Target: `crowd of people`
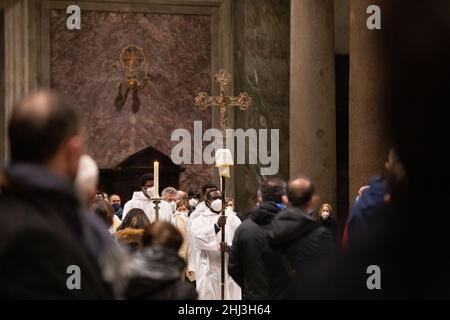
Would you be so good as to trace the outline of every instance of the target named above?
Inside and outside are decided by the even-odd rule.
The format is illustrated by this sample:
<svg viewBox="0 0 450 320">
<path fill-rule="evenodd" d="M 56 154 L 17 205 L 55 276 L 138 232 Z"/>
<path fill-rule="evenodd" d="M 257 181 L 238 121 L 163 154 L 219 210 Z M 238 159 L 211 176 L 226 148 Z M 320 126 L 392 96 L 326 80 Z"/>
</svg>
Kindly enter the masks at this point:
<svg viewBox="0 0 450 320">
<path fill-rule="evenodd" d="M 234 199 L 227 198 L 222 206 L 222 193 L 214 183 L 205 184 L 198 192 L 187 192 L 168 187 L 161 191 L 162 200 L 156 209 L 153 174 L 144 174 L 137 183 L 132 199 L 123 204 L 119 195 L 98 190 L 99 169 L 92 158 L 82 153 L 84 143 L 77 115 L 71 104 L 54 92 L 36 92 L 23 99 L 14 110 L 8 130 L 11 148 L 11 161 L 2 174 L 0 212 L 5 215 L 5 232 L 1 234 L 0 269 L 8 275 L 7 281 L 0 285 L 0 295 L 7 297 L 49 298 L 64 297 L 144 299 L 191 299 L 218 300 L 222 298 L 221 287 L 222 266 L 225 268 L 224 299 L 281 299 L 286 297 L 291 280 L 339 246 L 333 210 L 330 204 L 319 205 L 319 195 L 309 177 L 301 176 L 287 183 L 279 177 L 268 177 L 262 183 L 255 208 L 247 214 L 236 214 Z M 67 267 L 77 265 L 83 271 L 81 290 L 70 290 L 66 284 Z M 377 187 L 371 186 L 361 196 L 361 201 Z M 368 209 L 362 204 L 360 211 Z M 222 253 L 226 264 L 222 265 Z"/>
<path fill-rule="evenodd" d="M 342 261 L 342 253 L 357 252 L 367 245 L 367 239 L 383 220 L 394 195 L 406 182 L 406 172 L 394 148 L 389 153 L 385 172 L 360 189 L 356 197 L 346 225 L 342 241 L 338 237 L 336 215 L 331 205 L 323 202 L 310 177 L 301 175 L 287 182 L 279 177 L 266 177 L 259 188 L 255 208 L 246 214 L 236 213 L 234 200 L 228 197 L 222 206 L 222 193 L 214 183 L 205 184 L 199 192 L 185 192 L 169 186 L 161 191 L 162 200 L 156 209 L 153 174 L 144 174 L 137 183 L 132 199 L 123 204 L 119 195 L 98 191 L 99 170 L 93 158 L 82 154 L 84 143 L 74 108 L 54 92 L 37 92 L 23 99 L 14 110 L 9 127 L 11 161 L 1 176 L 0 210 L 5 231 L 0 234 L 0 272 L 6 276 L 0 287 L 0 296 L 22 298 L 108 298 L 131 299 L 189 299 L 218 300 L 222 298 L 221 277 L 224 268 L 224 299 L 283 299 L 322 296 L 323 292 L 331 294 L 336 287 L 328 288 L 340 276 L 336 275 L 317 289 L 324 277 L 316 275 L 317 271 Z M 82 269 L 81 290 L 70 289 L 67 284 L 67 268 L 74 265 Z"/>
<path fill-rule="evenodd" d="M 143 174 L 131 200 L 125 203 L 123 210 L 120 196 L 115 194 L 109 196 L 95 187 L 90 190 L 85 186 L 87 181 L 95 181 L 98 170 L 93 160 L 85 155 L 80 166 L 95 175 L 76 179 L 76 189 L 89 192 L 79 198 L 94 200 L 85 204 L 104 223 L 114 239 L 131 254 L 131 266 L 141 263 L 141 268 L 133 268 L 131 274 L 148 275 L 148 280 L 140 283 L 139 294 L 134 293 L 135 287 L 130 287 L 125 297 L 132 298 L 198 298 L 204 300 L 221 300 L 221 254 L 225 254 L 224 298 L 232 300 L 247 299 L 282 299 L 286 297 L 290 283 L 295 276 L 338 248 L 337 225 L 331 205 L 326 203 L 319 206 L 320 198 L 311 180 L 305 176 L 300 176 L 288 183 L 279 177 L 269 177 L 264 180 L 258 193 L 260 197 L 253 210 L 245 215 L 236 213 L 233 198 L 226 198 L 222 209 L 222 193 L 214 183 L 202 185 L 201 192 L 185 192 L 169 186 L 161 191 L 162 200 L 156 211 L 156 205 L 152 200 L 155 195 L 153 174 Z M 156 225 L 158 230 L 163 228 L 167 235 L 180 240 L 164 250 L 160 248 L 146 248 L 145 236 Z M 159 282 L 168 277 L 172 282 L 168 289 L 159 293 L 153 291 Z M 221 238 L 223 226 L 225 231 L 225 241 Z M 154 259 L 144 263 L 145 257 Z"/>
<path fill-rule="evenodd" d="M 390 74 L 386 81 L 385 125 L 391 149 L 383 172 L 373 178 L 355 194 L 342 239 L 338 235 L 336 221 L 337 213 L 323 199 L 308 176 L 299 176 L 289 181 L 276 177 L 266 177 L 261 183 L 254 209 L 247 213 L 236 213 L 234 199 L 227 199 L 225 215 L 221 214 L 222 194 L 215 184 L 204 184 L 198 194 L 167 188 L 161 192 L 163 199 L 158 213 L 151 199 L 154 193 L 153 178 L 149 173 L 141 178 L 131 200 L 122 205 L 119 195 L 109 196 L 98 190 L 98 169 L 94 161 L 84 154 L 84 140 L 79 119 L 70 101 L 53 92 L 36 92 L 24 98 L 13 108 L 8 127 L 10 159 L 7 166 L 0 173 L 0 216 L 2 223 L 0 238 L 0 298 L 61 299 L 221 299 L 222 254 L 225 256 L 225 299 L 329 299 L 450 298 L 450 262 L 448 232 L 450 221 L 445 202 L 448 192 L 448 119 L 445 114 L 450 98 L 450 26 L 441 1 L 433 0 L 416 4 L 400 0 L 392 3 L 392 14 L 386 15 L 384 26 L 389 32 L 383 47 Z M 380 269 L 381 285 L 374 289 L 369 282 L 373 265 Z M 79 286 L 68 286 L 71 270 L 81 269 Z M 407 22 L 416 22 L 414 38 Z"/>
</svg>

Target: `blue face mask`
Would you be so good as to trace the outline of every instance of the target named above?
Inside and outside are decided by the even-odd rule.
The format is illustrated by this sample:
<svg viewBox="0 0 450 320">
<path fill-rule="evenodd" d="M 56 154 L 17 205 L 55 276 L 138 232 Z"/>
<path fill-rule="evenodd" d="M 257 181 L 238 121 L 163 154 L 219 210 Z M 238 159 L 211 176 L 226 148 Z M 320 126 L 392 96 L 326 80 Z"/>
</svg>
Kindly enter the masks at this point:
<svg viewBox="0 0 450 320">
<path fill-rule="evenodd" d="M 120 204 L 116 203 L 115 203 L 111 205 L 113 206 L 111 207 L 113 207 L 115 211 L 118 211 L 120 208 Z"/>
<path fill-rule="evenodd" d="M 285 205 L 281 203 L 277 203 L 276 206 L 280 209 L 284 209 L 287 207 Z"/>
</svg>

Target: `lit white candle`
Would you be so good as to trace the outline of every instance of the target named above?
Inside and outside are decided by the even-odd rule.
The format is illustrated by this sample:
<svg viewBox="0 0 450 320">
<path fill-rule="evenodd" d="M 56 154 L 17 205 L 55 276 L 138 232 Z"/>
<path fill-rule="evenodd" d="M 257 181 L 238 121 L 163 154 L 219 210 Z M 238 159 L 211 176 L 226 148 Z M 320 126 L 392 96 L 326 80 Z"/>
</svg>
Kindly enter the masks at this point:
<svg viewBox="0 0 450 320">
<path fill-rule="evenodd" d="M 159 198 L 159 163 L 160 162 L 156 161 L 154 163 L 154 187 L 155 197 L 158 198 Z"/>
</svg>

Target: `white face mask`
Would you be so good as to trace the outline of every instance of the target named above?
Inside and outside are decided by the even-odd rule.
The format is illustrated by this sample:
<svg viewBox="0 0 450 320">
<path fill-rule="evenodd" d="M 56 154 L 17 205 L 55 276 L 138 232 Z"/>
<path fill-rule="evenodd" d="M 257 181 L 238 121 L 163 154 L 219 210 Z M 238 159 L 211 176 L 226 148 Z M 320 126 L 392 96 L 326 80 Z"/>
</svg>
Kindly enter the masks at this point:
<svg viewBox="0 0 450 320">
<path fill-rule="evenodd" d="M 322 213 L 321 211 L 321 216 L 323 219 L 327 219 L 330 215 L 331 214 L 327 211 L 323 211 Z"/>
<path fill-rule="evenodd" d="M 198 204 L 198 202 L 195 198 L 191 198 L 189 201 L 189 205 L 191 208 L 195 208 Z"/>
<path fill-rule="evenodd" d="M 226 207 L 226 214 L 229 214 L 234 212 L 234 208 L 232 207 Z"/>
<path fill-rule="evenodd" d="M 211 209 L 217 212 L 220 212 L 222 209 L 222 201 L 221 199 L 217 199 L 212 202 L 211 203 L 210 205 Z"/>
<path fill-rule="evenodd" d="M 151 187 L 147 189 L 146 192 L 149 197 L 152 198 L 154 197 L 154 187 Z"/>
<path fill-rule="evenodd" d="M 173 201 L 172 201 L 169 203 L 171 207 L 173 214 L 176 210 L 176 203 Z"/>
</svg>

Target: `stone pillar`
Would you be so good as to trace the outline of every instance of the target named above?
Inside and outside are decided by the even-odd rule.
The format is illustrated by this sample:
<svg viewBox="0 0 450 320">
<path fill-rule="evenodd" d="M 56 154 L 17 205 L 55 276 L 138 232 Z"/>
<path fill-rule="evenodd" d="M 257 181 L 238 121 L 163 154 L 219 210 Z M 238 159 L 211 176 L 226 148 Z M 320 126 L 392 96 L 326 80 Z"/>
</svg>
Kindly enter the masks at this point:
<svg viewBox="0 0 450 320">
<path fill-rule="evenodd" d="M 290 52 L 290 14 L 291 0 L 264 1 L 258 0 L 233 0 L 234 36 L 235 95 L 244 90 L 254 99 L 253 105 L 246 111 L 235 111 L 235 128 L 261 130 L 269 130 L 278 129 L 280 141 L 279 148 L 279 169 L 278 174 L 286 180 L 289 176 L 289 99 L 290 81 L 289 77 L 290 69 L 289 64 Z M 263 179 L 261 169 L 268 165 L 255 164 L 235 165 L 236 201 L 238 212 L 246 213 L 255 207 L 257 192 Z"/>
<path fill-rule="evenodd" d="M 383 30 L 369 30 L 366 23 L 369 16 L 366 12 L 369 5 L 379 5 L 383 14 L 383 4 L 387 1 L 373 0 L 350 0 L 350 90 L 349 113 L 349 194 L 350 205 L 354 200 L 360 187 L 367 184 L 372 176 L 382 173 L 384 164 L 386 160 L 389 147 L 388 143 L 383 136 L 384 131 L 381 112 L 383 100 L 383 85 L 386 71 L 386 67 L 383 62 L 383 55 L 381 51 Z M 381 20 L 383 22 L 383 15 Z"/>
<path fill-rule="evenodd" d="M 7 0 L 4 4 L 4 31 L 5 63 L 4 74 L 5 90 L 4 107 L 1 111 L 0 120 L 2 122 L 0 136 L 0 165 L 3 165 L 7 160 L 8 149 L 7 145 L 6 128 L 6 124 L 11 114 L 12 108 L 17 101 L 31 90 L 36 89 L 38 84 L 38 30 L 38 1 L 34 0 Z"/>
<path fill-rule="evenodd" d="M 321 202 L 327 202 L 336 207 L 336 132 L 335 87 L 334 4 L 334 0 L 291 0 L 291 58 L 290 125 L 290 176 L 294 177 L 299 174 L 303 173 L 311 177 L 321 197 Z"/>
</svg>

